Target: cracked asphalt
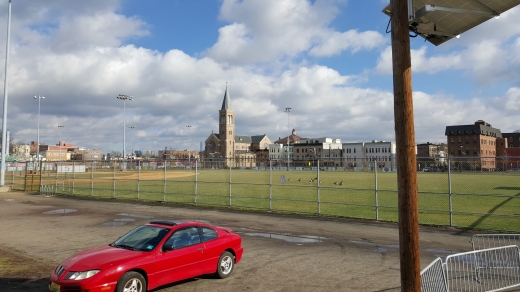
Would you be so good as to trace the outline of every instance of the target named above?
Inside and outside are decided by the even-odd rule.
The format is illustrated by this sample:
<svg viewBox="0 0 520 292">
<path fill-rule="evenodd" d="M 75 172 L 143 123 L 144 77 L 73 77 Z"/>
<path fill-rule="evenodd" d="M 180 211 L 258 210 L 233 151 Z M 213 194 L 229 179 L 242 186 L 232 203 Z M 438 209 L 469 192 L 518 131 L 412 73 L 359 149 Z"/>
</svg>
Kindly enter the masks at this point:
<svg viewBox="0 0 520 292">
<path fill-rule="evenodd" d="M 129 230 L 152 219 L 191 219 L 208 221 L 212 225 L 229 227 L 242 236 L 245 251 L 242 261 L 237 265 L 231 277 L 221 280 L 208 276 L 192 279 L 164 287 L 155 291 L 165 292 L 182 291 L 295 291 L 400 291 L 399 244 L 397 224 L 383 222 L 238 211 L 128 202 L 113 200 L 100 201 L 18 192 L 8 192 L 0 194 L 0 287 L 0 291 L 47 291 L 48 276 L 59 263 L 75 253 L 85 249 L 108 244 Z M 425 267 L 437 257 L 443 257 L 456 252 L 469 251 L 472 233 L 455 229 L 420 227 L 421 267 Z M 18 262 L 30 264 L 33 270 L 17 274 L 16 267 Z M 11 261 L 2 260 L 3 257 L 11 257 Z"/>
</svg>

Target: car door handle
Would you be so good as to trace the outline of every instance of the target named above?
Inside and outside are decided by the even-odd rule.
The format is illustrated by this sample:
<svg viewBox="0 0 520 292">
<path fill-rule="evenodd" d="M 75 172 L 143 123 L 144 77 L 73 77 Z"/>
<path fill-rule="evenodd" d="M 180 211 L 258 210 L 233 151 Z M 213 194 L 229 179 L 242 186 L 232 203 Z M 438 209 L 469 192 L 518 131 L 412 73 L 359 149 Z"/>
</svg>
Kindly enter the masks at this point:
<svg viewBox="0 0 520 292">
<path fill-rule="evenodd" d="M 197 251 L 202 251 L 204 249 L 202 248 L 198 248 Z"/>
</svg>

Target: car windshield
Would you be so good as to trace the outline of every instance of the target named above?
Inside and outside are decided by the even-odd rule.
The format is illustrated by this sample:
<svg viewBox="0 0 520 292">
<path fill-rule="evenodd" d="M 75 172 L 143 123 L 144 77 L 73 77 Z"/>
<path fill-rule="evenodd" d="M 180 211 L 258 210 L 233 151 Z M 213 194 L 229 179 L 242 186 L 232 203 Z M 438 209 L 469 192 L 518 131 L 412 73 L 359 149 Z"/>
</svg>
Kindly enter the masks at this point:
<svg viewBox="0 0 520 292">
<path fill-rule="evenodd" d="M 149 226 L 145 225 L 134 229 L 123 236 L 110 245 L 110 246 L 132 250 L 145 251 L 150 251 L 154 249 L 161 241 L 169 231 L 169 229 L 155 226 Z"/>
</svg>

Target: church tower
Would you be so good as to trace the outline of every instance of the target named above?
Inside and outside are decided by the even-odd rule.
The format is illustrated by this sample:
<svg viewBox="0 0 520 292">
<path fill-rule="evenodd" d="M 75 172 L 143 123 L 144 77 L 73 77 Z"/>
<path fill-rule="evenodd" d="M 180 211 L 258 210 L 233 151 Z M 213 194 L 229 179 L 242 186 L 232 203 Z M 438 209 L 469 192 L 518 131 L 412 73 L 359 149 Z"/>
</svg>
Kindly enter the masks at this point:
<svg viewBox="0 0 520 292">
<path fill-rule="evenodd" d="M 219 112 L 219 126 L 220 148 L 220 152 L 221 156 L 227 160 L 233 158 L 234 151 L 235 145 L 235 138 L 234 140 L 235 133 L 234 112 L 231 108 L 229 95 L 227 86 L 226 84 L 226 88 L 221 110 Z"/>
</svg>

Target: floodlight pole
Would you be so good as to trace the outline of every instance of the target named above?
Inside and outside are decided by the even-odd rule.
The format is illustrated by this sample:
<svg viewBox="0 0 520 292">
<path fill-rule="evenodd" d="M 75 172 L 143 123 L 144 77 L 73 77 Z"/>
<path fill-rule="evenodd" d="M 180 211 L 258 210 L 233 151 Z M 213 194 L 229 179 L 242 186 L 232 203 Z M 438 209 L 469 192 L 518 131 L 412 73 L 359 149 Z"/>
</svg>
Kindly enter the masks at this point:
<svg viewBox="0 0 520 292">
<path fill-rule="evenodd" d="M 37 129 L 37 154 L 36 161 L 37 161 L 35 169 L 38 170 L 40 161 L 39 160 L 39 149 L 40 141 L 39 143 L 40 133 L 40 103 L 41 99 L 45 99 L 45 97 L 43 96 L 37 95 L 39 96 L 34 96 L 35 99 L 38 99 L 38 110 Z"/>
<path fill-rule="evenodd" d="M 7 115 L 8 93 L 8 72 L 9 54 L 10 34 L 11 12 L 11 0 L 9 0 L 8 7 L 8 19 L 7 30 L 6 53 L 5 67 L 4 86 L 4 99 L 3 108 L 2 131 L 2 141 L 0 169 L 0 186 L 4 186 L 5 176 L 5 170 L 6 164 L 5 164 L 8 153 L 6 153 L 7 147 Z"/>
<path fill-rule="evenodd" d="M 286 150 L 287 156 L 287 171 L 289 171 L 289 166 L 290 162 L 289 157 L 289 150 L 290 138 L 289 140 L 290 135 L 288 135 L 287 138 L 287 146 Z M 291 133 L 290 131 L 289 124 L 289 116 L 291 108 L 287 107 L 285 108 L 285 112 L 287 112 L 288 118 L 288 132 Z"/>
<path fill-rule="evenodd" d="M 191 161 L 190 159 L 191 155 L 190 151 L 191 143 L 191 128 L 192 126 L 190 125 L 185 126 L 188 128 L 189 137 L 188 150 L 188 165 L 191 165 Z"/>
<path fill-rule="evenodd" d="M 132 129 L 131 130 L 131 152 L 132 158 L 134 154 L 133 145 L 133 128 L 134 130 L 135 126 L 129 126 L 128 128 Z"/>
<path fill-rule="evenodd" d="M 392 11 L 391 24 L 394 98 L 394 112 L 397 158 L 398 192 L 400 264 L 401 280 L 401 291 L 421 291 L 419 242 L 418 225 L 418 203 L 417 170 L 415 147 L 414 122 L 412 88 L 412 74 L 410 50 L 409 21 L 409 6 L 412 1 L 408 0 L 391 0 Z"/>
<path fill-rule="evenodd" d="M 62 162 L 62 134 L 64 126 L 62 125 L 58 125 L 58 127 L 60 130 L 59 148 L 59 163 L 60 169 L 58 170 L 57 171 L 57 177 L 58 175 L 59 170 L 63 170 L 61 168 Z"/>
</svg>

